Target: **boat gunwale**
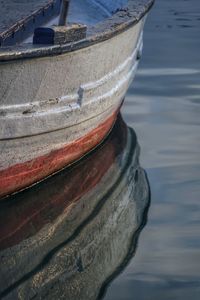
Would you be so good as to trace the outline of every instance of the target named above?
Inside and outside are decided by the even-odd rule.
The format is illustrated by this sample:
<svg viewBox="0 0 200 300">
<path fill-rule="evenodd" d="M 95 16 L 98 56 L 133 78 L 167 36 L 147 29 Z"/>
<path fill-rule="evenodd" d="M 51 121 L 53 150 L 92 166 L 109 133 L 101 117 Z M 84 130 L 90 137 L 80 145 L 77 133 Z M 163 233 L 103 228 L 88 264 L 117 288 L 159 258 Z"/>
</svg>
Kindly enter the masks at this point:
<svg viewBox="0 0 200 300">
<path fill-rule="evenodd" d="M 111 17 L 107 18 L 103 21 L 92 26 L 88 27 L 88 33 L 86 38 L 78 41 L 60 45 L 43 45 L 23 44 L 20 46 L 16 46 L 0 47 L 0 62 L 4 62 L 21 59 L 40 58 L 38 57 L 52 56 L 59 55 L 77 50 L 91 46 L 107 40 L 127 30 L 136 24 L 146 15 L 153 5 L 155 0 L 129 0 L 126 6 L 122 8 L 117 10 Z"/>
</svg>

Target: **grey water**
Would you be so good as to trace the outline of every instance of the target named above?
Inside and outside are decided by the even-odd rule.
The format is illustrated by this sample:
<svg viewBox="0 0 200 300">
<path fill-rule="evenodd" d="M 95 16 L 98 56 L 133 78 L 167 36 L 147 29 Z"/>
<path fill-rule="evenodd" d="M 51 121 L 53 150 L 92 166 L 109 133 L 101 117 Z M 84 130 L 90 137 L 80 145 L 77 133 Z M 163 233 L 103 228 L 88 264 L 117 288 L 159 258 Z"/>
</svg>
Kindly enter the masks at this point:
<svg viewBox="0 0 200 300">
<path fill-rule="evenodd" d="M 140 162 L 147 172 L 151 188 L 151 205 L 148 215 L 148 222 L 140 237 L 137 250 L 128 267 L 110 285 L 105 296 L 104 300 L 125 300 L 134 299 L 138 300 L 177 299 L 200 299 L 200 0 L 157 0 L 147 19 L 144 32 L 144 48 L 143 55 L 136 78 L 129 90 L 123 109 L 123 116 L 127 123 L 135 129 L 141 148 Z"/>
</svg>

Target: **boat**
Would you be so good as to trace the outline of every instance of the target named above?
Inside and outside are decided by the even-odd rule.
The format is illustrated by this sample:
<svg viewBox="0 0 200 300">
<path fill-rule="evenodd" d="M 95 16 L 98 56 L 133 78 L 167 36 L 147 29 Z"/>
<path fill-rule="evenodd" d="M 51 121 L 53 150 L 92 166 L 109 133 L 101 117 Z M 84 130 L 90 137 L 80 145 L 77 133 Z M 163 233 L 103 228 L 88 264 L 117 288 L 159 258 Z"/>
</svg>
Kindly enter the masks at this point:
<svg viewBox="0 0 200 300">
<path fill-rule="evenodd" d="M 140 150 L 135 132 L 127 126 L 119 116 L 111 133 L 99 147 L 79 162 L 47 179 L 41 183 L 12 196 L 0 203 L 0 257 L 1 261 L 0 276 L 0 299 L 77 299 L 89 300 L 99 299 L 105 292 L 108 285 L 126 266 L 135 253 L 140 233 L 146 223 L 148 210 L 150 203 L 150 190 L 146 174 L 139 164 L 139 158 Z"/>
<path fill-rule="evenodd" d="M 129 85 L 133 79 L 141 54 L 143 29 L 147 13 L 153 5 L 153 0 L 71 0 L 69 8 L 69 23 L 65 26 L 57 26 L 57 1 L 47 1 L 43 0 L 43 4 L 51 4 L 51 9 L 55 7 L 55 15 L 49 22 L 49 6 L 42 10 L 38 8 L 27 17 L 16 23 L 1 35 L 0 61 L 0 197 L 2 198 L 38 182 L 77 160 L 96 147 L 108 134 L 115 122 Z M 37 28 L 28 37 L 24 33 L 20 35 L 20 31 L 30 32 L 30 23 L 40 24 L 46 12 L 48 18 L 45 26 Z"/>
</svg>

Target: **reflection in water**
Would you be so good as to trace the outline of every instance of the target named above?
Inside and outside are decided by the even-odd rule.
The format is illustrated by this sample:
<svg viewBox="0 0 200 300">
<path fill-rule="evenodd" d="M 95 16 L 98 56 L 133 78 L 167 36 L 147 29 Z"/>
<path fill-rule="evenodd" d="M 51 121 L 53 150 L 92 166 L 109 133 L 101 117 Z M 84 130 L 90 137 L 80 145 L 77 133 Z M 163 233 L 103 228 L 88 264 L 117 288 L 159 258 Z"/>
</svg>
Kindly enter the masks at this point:
<svg viewBox="0 0 200 300">
<path fill-rule="evenodd" d="M 37 186 L 18 194 L 1 204 L 0 211 L 1 234 L 0 247 L 0 257 L 1 261 L 0 282 L 1 296 L 7 299 L 64 299 L 96 299 L 102 297 L 108 284 L 126 265 L 135 252 L 138 236 L 146 221 L 146 216 L 149 204 L 150 193 L 147 179 L 144 171 L 139 164 L 139 148 L 134 131 L 126 126 L 120 116 L 110 135 L 100 147 L 81 161 Z"/>
</svg>

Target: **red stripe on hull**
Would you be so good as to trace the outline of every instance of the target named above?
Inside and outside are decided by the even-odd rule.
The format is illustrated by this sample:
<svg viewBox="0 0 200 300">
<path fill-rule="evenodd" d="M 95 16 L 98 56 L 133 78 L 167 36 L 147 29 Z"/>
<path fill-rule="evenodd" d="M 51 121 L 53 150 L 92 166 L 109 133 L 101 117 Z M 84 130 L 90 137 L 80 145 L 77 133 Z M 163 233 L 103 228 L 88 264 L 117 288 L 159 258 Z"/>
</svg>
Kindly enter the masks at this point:
<svg viewBox="0 0 200 300">
<path fill-rule="evenodd" d="M 17 164 L 6 169 L 7 170 L 0 171 L 0 197 L 3 197 L 14 192 L 18 191 L 35 183 L 43 179 L 53 173 L 61 169 L 74 161 L 78 160 L 84 155 L 91 150 L 100 143 L 107 134 L 111 128 L 115 121 L 119 110 L 118 110 L 96 128 L 84 136 L 67 145 L 61 149 L 55 150 L 48 154 L 26 162 L 25 163 Z"/>
<path fill-rule="evenodd" d="M 34 187 L 20 194 L 16 195 L 0 209 L 0 251 L 13 246 L 34 235 L 46 225 L 50 223 L 53 228 L 53 224 L 58 217 L 63 214 L 67 217 L 79 201 L 77 209 L 84 209 L 85 201 L 81 202 L 82 197 L 92 192 L 93 188 L 97 186 L 119 156 L 121 156 L 126 146 L 127 140 L 127 128 L 121 117 L 119 117 L 108 139 L 96 151 L 92 153 L 85 159 L 83 159 L 72 168 L 66 170 L 50 178 L 44 183 Z M 98 196 L 99 191 L 97 190 Z"/>
</svg>

